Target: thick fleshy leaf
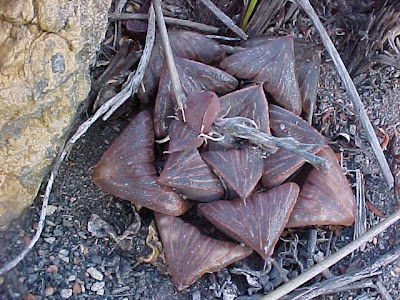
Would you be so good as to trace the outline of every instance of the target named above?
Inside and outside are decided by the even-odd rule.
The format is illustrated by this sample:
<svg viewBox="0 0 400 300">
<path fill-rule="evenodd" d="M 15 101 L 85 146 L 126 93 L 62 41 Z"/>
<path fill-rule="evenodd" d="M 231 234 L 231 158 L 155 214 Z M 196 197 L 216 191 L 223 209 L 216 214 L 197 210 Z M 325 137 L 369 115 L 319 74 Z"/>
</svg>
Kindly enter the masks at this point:
<svg viewBox="0 0 400 300">
<path fill-rule="evenodd" d="M 187 95 L 194 92 L 211 91 L 220 94 L 224 94 L 232 90 L 237 86 L 238 82 L 233 76 L 221 70 L 204 64 L 189 60 L 175 57 L 175 62 L 184 93 Z M 166 136 L 168 129 L 168 125 L 171 119 L 169 117 L 175 114 L 175 110 L 176 104 L 171 91 L 172 87 L 169 75 L 168 68 L 164 64 L 162 71 L 161 79 L 154 110 L 154 125 L 157 138 L 162 138 Z"/>
<path fill-rule="evenodd" d="M 255 85 L 227 94 L 219 98 L 221 105 L 221 110 L 220 115 L 227 117 L 238 117 L 236 116 L 246 117 L 254 121 L 258 126 L 261 131 L 270 134 L 269 121 L 268 104 L 263 90 L 262 85 Z"/>
<path fill-rule="evenodd" d="M 355 202 L 351 187 L 342 171 L 333 151 L 328 145 L 322 149 L 317 155 L 326 159 L 331 163 L 329 171 L 318 169 L 313 169 L 309 175 L 301 189 L 297 202 L 291 214 L 286 227 L 297 227 L 313 225 L 340 225 L 349 226 L 355 221 Z"/>
<path fill-rule="evenodd" d="M 169 30 L 168 34 L 173 54 L 178 57 L 184 58 L 201 62 L 207 64 L 213 64 L 222 60 L 225 56 L 225 52 L 217 42 L 201 34 L 192 31 L 178 30 Z M 138 92 L 138 96 L 142 101 L 146 102 L 157 93 L 157 89 L 160 78 L 160 71 L 163 65 L 164 57 L 164 53 L 162 47 L 161 39 L 159 35 L 157 35 L 156 41 L 151 55 L 149 65 L 145 73 L 143 81 L 144 90 L 140 88 Z"/>
<path fill-rule="evenodd" d="M 180 198 L 178 194 L 158 184 L 154 162 L 154 155 L 153 150 L 154 136 L 151 116 L 149 112 L 143 111 L 136 116 L 119 137 L 115 140 L 111 146 L 105 153 L 94 169 L 93 182 L 102 189 L 113 195 L 140 205 L 153 210 L 167 214 L 176 215 L 180 215 L 186 212 L 189 207 L 187 203 Z"/>
<path fill-rule="evenodd" d="M 269 111 L 270 113 L 270 125 L 272 133 L 276 136 L 281 137 L 292 137 L 302 143 L 317 145 L 314 147 L 313 154 L 314 154 L 321 150 L 326 144 L 324 137 L 320 134 L 310 125 L 305 121 L 291 112 L 276 105 L 270 105 Z M 303 165 L 306 162 L 302 158 L 286 150 L 281 149 L 271 155 L 265 160 L 264 169 L 262 180 L 263 185 L 269 188 L 281 184 Z"/>
<path fill-rule="evenodd" d="M 295 39 L 294 47 L 295 53 L 295 70 L 299 86 L 302 102 L 303 111 L 306 116 L 310 116 L 314 109 L 317 96 L 318 85 L 319 81 L 319 75 L 321 60 L 321 51 L 316 49 L 312 44 L 306 41 Z"/>
<path fill-rule="evenodd" d="M 254 47 L 244 51 L 237 53 L 226 58 L 221 62 L 220 66 L 229 73 L 240 78 L 252 80 L 258 83 L 262 83 L 265 90 L 273 96 L 275 101 L 284 107 L 298 115 L 301 113 L 301 99 L 298 85 L 295 73 L 295 64 L 293 38 L 288 36 L 274 39 L 260 46 Z"/>
<path fill-rule="evenodd" d="M 221 182 L 212 172 L 207 165 L 202 159 L 197 149 L 185 151 L 170 154 L 158 181 L 160 183 L 174 188 L 181 193 L 187 196 L 189 199 L 204 202 L 219 200 L 223 198 L 224 194 L 224 189 Z"/>
<path fill-rule="evenodd" d="M 172 120 L 169 129 L 169 133 L 170 139 L 168 151 L 171 153 L 180 151 L 196 149 L 202 145 L 205 139 L 204 137 L 199 137 L 199 133 L 190 128 L 188 125 L 181 121 L 177 120 Z"/>
<path fill-rule="evenodd" d="M 214 225 L 219 229 L 236 240 L 247 245 L 256 251 L 266 260 L 272 255 L 274 248 L 285 226 L 291 212 L 296 202 L 300 190 L 296 183 L 286 183 L 265 193 L 255 193 L 246 203 L 241 199 L 237 199 L 233 201 L 218 201 L 199 205 L 200 212 Z"/>
<path fill-rule="evenodd" d="M 240 198 L 245 199 L 251 194 L 261 177 L 263 169 L 263 164 L 264 162 L 259 149 L 255 149 L 248 146 L 247 148 L 239 150 L 234 149 L 226 151 L 209 151 L 202 154 L 203 159 L 216 171 L 227 184 L 229 188 L 236 192 Z"/>
<path fill-rule="evenodd" d="M 220 102 L 218 96 L 213 92 L 207 91 L 202 92 L 189 93 L 187 96 L 185 114 L 186 112 L 186 121 L 189 126 L 194 130 L 200 133 L 207 133 L 210 129 L 213 123 L 218 115 L 220 111 Z"/>
<path fill-rule="evenodd" d="M 162 241 L 167 263 L 170 270 L 175 287 L 180 291 L 188 287 L 204 274 L 218 271 L 227 266 L 237 261 L 246 257 L 252 253 L 251 248 L 239 245 L 231 242 L 221 241 L 202 235 L 198 229 L 192 225 L 186 223 L 179 218 L 156 213 L 156 219 L 157 225 Z"/>
</svg>

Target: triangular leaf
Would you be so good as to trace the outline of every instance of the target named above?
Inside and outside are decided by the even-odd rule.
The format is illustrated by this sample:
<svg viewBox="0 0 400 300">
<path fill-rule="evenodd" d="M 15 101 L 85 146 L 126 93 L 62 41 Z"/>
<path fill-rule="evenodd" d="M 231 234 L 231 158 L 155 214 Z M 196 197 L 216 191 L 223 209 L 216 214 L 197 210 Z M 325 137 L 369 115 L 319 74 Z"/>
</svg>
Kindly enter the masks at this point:
<svg viewBox="0 0 400 300">
<path fill-rule="evenodd" d="M 234 77 L 223 71 L 213 67 L 197 62 L 175 57 L 175 61 L 179 78 L 181 82 L 183 90 L 186 95 L 193 92 L 210 91 L 220 94 L 226 93 L 232 90 L 237 86 L 238 82 Z M 169 74 L 166 65 L 164 65 L 162 71 L 160 83 L 155 105 L 154 118 L 155 133 L 158 138 L 162 138 L 166 136 L 170 119 L 170 116 L 175 114 L 175 110 L 176 104 L 174 99 L 171 100 L 171 86 Z"/>
<path fill-rule="evenodd" d="M 180 291 L 188 287 L 204 274 L 218 271 L 227 266 L 251 254 L 252 249 L 234 243 L 216 240 L 208 237 L 201 234 L 199 230 L 194 226 L 184 222 L 179 218 L 155 213 L 157 225 L 162 241 L 167 263 L 171 273 L 175 287 Z"/>
<path fill-rule="evenodd" d="M 185 114 L 186 112 L 186 122 L 191 128 L 199 133 L 208 133 L 213 123 L 218 115 L 220 111 L 220 102 L 218 96 L 213 92 L 205 91 L 201 92 L 189 93 L 187 96 Z"/>
<path fill-rule="evenodd" d="M 234 149 L 226 151 L 210 151 L 202 154 L 203 159 L 217 172 L 228 185 L 232 189 L 243 199 L 245 199 L 251 194 L 261 177 L 263 168 L 263 160 L 259 149 L 255 149 L 248 146 L 247 148 L 239 150 Z"/>
<path fill-rule="evenodd" d="M 228 57 L 221 62 L 220 66 L 229 73 L 240 78 L 252 80 L 258 83 L 262 83 L 265 90 L 273 96 L 275 101 L 284 107 L 298 115 L 301 113 L 301 99 L 298 85 L 295 73 L 295 65 L 293 37 L 288 36 L 274 39 L 264 44 L 235 54 Z"/>
<path fill-rule="evenodd" d="M 213 64 L 219 61 L 225 57 L 225 52 L 218 43 L 202 34 L 191 31 L 179 30 L 169 30 L 168 34 L 173 54 L 177 57 L 198 61 L 207 64 Z M 163 65 L 164 57 L 160 35 L 157 35 L 156 41 L 151 55 L 149 65 L 144 75 L 143 84 L 145 90 L 139 88 L 138 95 L 143 102 L 147 102 L 157 93 L 157 89 L 160 79 L 160 71 Z"/>
<path fill-rule="evenodd" d="M 312 153 L 315 154 L 327 144 L 323 136 L 317 132 L 314 128 L 305 121 L 291 112 L 285 109 L 275 105 L 270 105 L 270 125 L 272 133 L 276 136 L 281 137 L 292 137 L 302 143 L 317 145 L 313 148 Z M 277 152 L 271 155 L 265 160 L 264 169 L 262 180 L 263 185 L 269 188 L 281 184 L 304 164 L 305 160 L 298 156 L 286 150 L 280 149 Z"/>
<path fill-rule="evenodd" d="M 218 201 L 199 205 L 200 212 L 214 225 L 222 231 L 236 240 L 245 244 L 256 251 L 266 260 L 272 255 L 274 248 L 285 226 L 291 212 L 295 204 L 299 191 L 299 187 L 294 183 L 286 183 L 265 193 L 256 193 L 245 203 L 241 198 L 233 201 Z"/>
<path fill-rule="evenodd" d="M 224 193 L 224 189 L 222 184 L 218 178 L 213 174 L 207 165 L 202 159 L 197 149 L 185 151 L 170 154 L 158 181 L 160 183 L 174 188 L 178 191 L 185 195 L 190 199 L 205 202 L 223 199 Z"/>
<path fill-rule="evenodd" d="M 204 137 L 199 137 L 199 133 L 190 128 L 187 124 L 181 121 L 177 120 L 172 120 L 170 125 L 169 132 L 170 139 L 168 152 L 172 153 L 175 152 L 194 149 L 200 147 L 203 143 L 205 139 Z"/>
<path fill-rule="evenodd" d="M 331 165 L 329 171 L 318 169 L 313 169 L 307 178 L 301 189 L 297 202 L 290 216 L 288 223 L 285 227 L 297 227 L 313 225 L 340 225 L 349 226 L 355 221 L 355 203 L 353 194 L 348 182 L 342 171 L 333 151 L 328 145 L 320 151 L 317 155 L 328 160 Z"/>
<path fill-rule="evenodd" d="M 174 215 L 180 215 L 186 212 L 189 208 L 188 204 L 184 201 L 174 192 L 156 183 L 157 179 L 156 172 L 154 165 L 154 155 L 153 150 L 154 136 L 152 128 L 152 120 L 149 112 L 143 111 L 137 115 L 122 133 L 105 153 L 94 169 L 93 182 L 104 190 L 113 195 L 162 213 Z"/>
<path fill-rule="evenodd" d="M 219 98 L 221 107 L 221 111 L 220 115 L 226 117 L 235 117 L 239 116 L 248 118 L 254 121 L 258 126 L 261 131 L 270 134 L 269 122 L 268 105 L 263 89 L 261 85 L 255 85 L 227 94 Z"/>
</svg>

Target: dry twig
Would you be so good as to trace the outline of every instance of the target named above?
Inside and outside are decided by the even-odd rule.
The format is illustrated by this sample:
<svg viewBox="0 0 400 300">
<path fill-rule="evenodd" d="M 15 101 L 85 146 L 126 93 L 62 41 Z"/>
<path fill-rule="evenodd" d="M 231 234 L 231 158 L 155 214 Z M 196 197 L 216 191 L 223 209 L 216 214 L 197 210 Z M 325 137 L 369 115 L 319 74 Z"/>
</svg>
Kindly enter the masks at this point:
<svg viewBox="0 0 400 300">
<path fill-rule="evenodd" d="M 234 118 L 222 118 L 214 123 L 217 132 L 224 136 L 233 136 L 239 138 L 245 139 L 256 145 L 273 153 L 277 151 L 277 148 L 281 148 L 289 151 L 301 157 L 311 164 L 315 167 L 327 170 L 329 169 L 329 162 L 323 158 L 312 154 L 312 150 L 318 145 L 303 144 L 290 137 L 286 138 L 278 138 L 262 132 L 253 126 L 246 125 L 251 124 L 255 122 L 245 117 L 236 117 Z"/>
<path fill-rule="evenodd" d="M 169 17 L 164 17 L 166 24 L 183 26 L 208 33 L 217 34 L 220 29 L 214 26 L 208 25 L 201 23 L 185 20 Z M 148 19 L 148 14 L 132 13 L 114 13 L 109 15 L 109 21 L 130 20 L 138 20 L 147 21 Z"/>
<path fill-rule="evenodd" d="M 246 33 L 232 21 L 233 20 L 222 11 L 210 0 L 200 0 L 217 18 L 240 37 L 244 40 L 247 40 L 248 37 Z"/>
<path fill-rule="evenodd" d="M 178 110 L 180 110 L 182 114 L 183 121 L 186 122 L 184 110 L 184 104 L 183 106 L 185 96 L 182 87 L 177 71 L 173 55 L 171 46 L 169 40 L 167 29 L 165 23 L 160 0 L 153 0 L 153 2 L 157 19 L 157 25 L 160 32 L 162 44 L 164 49 L 165 56 L 166 62 L 167 60 L 168 69 L 171 80 L 173 92 L 178 105 Z"/>
<path fill-rule="evenodd" d="M 359 95 L 353 82 L 340 56 L 315 11 L 308 0 L 294 0 L 307 14 L 313 23 L 320 35 L 323 43 L 334 63 L 353 104 L 355 110 L 366 133 L 367 138 L 370 144 L 379 164 L 386 182 L 390 188 L 394 186 L 394 179 L 379 142 Z"/>
<path fill-rule="evenodd" d="M 314 298 L 318 296 L 333 293 L 337 293 L 343 289 L 348 290 L 351 285 L 357 281 L 358 281 L 380 274 L 379 269 L 391 263 L 396 260 L 400 257 L 400 247 L 398 247 L 382 256 L 373 263 L 361 270 L 352 271 L 347 274 L 335 277 L 313 285 L 297 291 L 284 297 L 283 299 L 289 299 L 293 300 L 300 299 L 305 300 Z M 378 287 L 373 285 L 372 287 L 376 288 Z"/>
<path fill-rule="evenodd" d="M 109 100 L 98 109 L 94 115 L 84 122 L 82 123 L 74 134 L 65 144 L 61 153 L 56 160 L 52 168 L 43 199 L 39 222 L 35 234 L 27 247 L 16 257 L 5 265 L 0 270 L 0 275 L 4 274 L 15 267 L 18 263 L 22 261 L 33 248 L 39 239 L 44 227 L 48 203 L 50 194 L 61 164 L 70 151 L 77 140 L 86 133 L 90 126 L 104 114 L 110 111 L 115 111 L 117 105 L 121 105 L 121 99 L 128 98 L 132 95 L 127 93 L 126 90 L 128 86 L 132 92 L 140 85 L 141 79 L 146 68 L 150 55 L 154 43 L 155 35 L 155 17 L 153 8 L 151 5 L 149 12 L 149 25 L 146 40 L 146 46 L 139 64 L 138 69 L 135 75 L 131 74 L 129 77 L 127 86 L 117 95 Z"/>
<path fill-rule="evenodd" d="M 305 283 L 323 271 L 336 263 L 369 241 L 374 237 L 382 232 L 395 223 L 400 219 L 400 209 L 385 219 L 375 226 L 370 229 L 363 235 L 342 248 L 338 251 L 331 255 L 321 262 L 312 267 L 289 282 L 281 286 L 260 299 L 269 300 L 274 300 L 279 299 L 284 296 L 288 294 L 294 290 L 301 285 Z M 399 249 L 397 249 L 396 252 L 398 256 Z"/>
</svg>

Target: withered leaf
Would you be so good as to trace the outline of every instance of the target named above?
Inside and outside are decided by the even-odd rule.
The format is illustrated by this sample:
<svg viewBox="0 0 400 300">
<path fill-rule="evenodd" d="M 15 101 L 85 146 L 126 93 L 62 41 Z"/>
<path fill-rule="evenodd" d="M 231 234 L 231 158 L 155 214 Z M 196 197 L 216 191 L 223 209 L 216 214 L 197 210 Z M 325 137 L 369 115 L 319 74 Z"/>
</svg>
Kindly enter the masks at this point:
<svg viewBox="0 0 400 300">
<path fill-rule="evenodd" d="M 198 148 L 202 145 L 205 139 L 204 137 L 199 137 L 199 133 L 190 128 L 188 125 L 181 121 L 177 120 L 172 120 L 170 124 L 169 131 L 170 140 L 169 145 L 168 152 L 172 153 L 175 152 L 194 149 Z"/>
<path fill-rule="evenodd" d="M 174 215 L 181 215 L 189 209 L 188 204 L 180 198 L 178 194 L 158 184 L 154 162 L 154 155 L 153 150 L 154 136 L 151 116 L 148 111 L 143 111 L 136 116 L 122 133 L 113 143 L 109 149 L 104 154 L 94 169 L 93 178 L 93 182 L 102 189 L 113 195 L 159 212 Z"/>
<path fill-rule="evenodd" d="M 318 169 L 313 169 L 309 175 L 301 189 L 297 202 L 291 214 L 286 227 L 297 227 L 315 225 L 340 225 L 349 226 L 355 221 L 355 202 L 352 190 L 347 180 L 340 167 L 333 151 L 329 146 L 325 146 L 317 155 L 328 160 L 331 165 L 329 171 Z"/>
<path fill-rule="evenodd" d="M 269 121 L 268 104 L 263 90 L 262 85 L 255 85 L 227 94 L 219 98 L 221 104 L 221 109 L 220 116 L 229 117 L 235 117 L 239 116 L 248 118 L 254 121 L 258 126 L 261 131 L 270 134 Z"/>
<path fill-rule="evenodd" d="M 295 71 L 297 78 L 299 86 L 302 102 L 303 111 L 306 116 L 310 116 L 314 109 L 317 96 L 321 59 L 321 51 L 316 49 L 312 44 L 308 42 L 303 40 L 295 39 L 294 47 L 295 53 Z"/>
<path fill-rule="evenodd" d="M 197 149 L 187 151 L 183 151 L 170 154 L 158 181 L 160 183 L 174 188 L 178 191 L 185 195 L 190 199 L 205 202 L 222 199 L 224 195 L 224 189 L 222 184 L 218 178 L 213 174 L 207 165 L 202 159 Z"/>
<path fill-rule="evenodd" d="M 221 62 L 220 66 L 229 73 L 240 78 L 247 79 L 263 84 L 265 91 L 269 93 L 273 96 L 275 101 L 284 107 L 298 115 L 301 113 L 301 99 L 298 85 L 295 73 L 295 65 L 293 37 L 288 36 L 274 39 L 262 45 L 237 53 L 226 58 Z"/>
<path fill-rule="evenodd" d="M 251 254 L 252 250 L 248 247 L 241 246 L 241 245 L 229 242 L 221 241 L 202 235 L 198 229 L 192 225 L 186 223 L 179 218 L 157 213 L 155 213 L 157 225 L 162 241 L 167 263 L 170 270 L 175 287 L 180 291 L 188 287 L 204 274 L 215 272 Z"/>
<path fill-rule="evenodd" d="M 263 169 L 263 159 L 259 150 L 249 147 L 239 150 L 234 149 L 226 151 L 210 151 L 202 153 L 203 158 L 222 178 L 227 183 L 229 188 L 233 190 L 238 194 L 240 198 L 245 199 L 251 194 L 261 177 Z"/>
<path fill-rule="evenodd" d="M 213 123 L 218 115 L 220 111 L 220 102 L 218 96 L 213 92 L 208 91 L 199 92 L 189 93 L 187 96 L 185 114 L 186 112 L 186 122 L 191 128 L 199 133 L 206 133 L 210 130 Z"/>
<path fill-rule="evenodd" d="M 269 111 L 270 113 L 270 125 L 272 133 L 276 136 L 281 137 L 292 137 L 302 143 L 317 145 L 312 150 L 313 154 L 317 153 L 326 143 L 324 137 L 317 132 L 314 128 L 305 121 L 291 112 L 285 109 L 275 105 L 270 105 Z M 280 149 L 277 152 L 271 155 L 265 160 L 264 169 L 262 180 L 263 185 L 269 188 L 281 184 L 303 165 L 306 162 L 302 158 L 286 150 Z"/>
<path fill-rule="evenodd" d="M 185 94 L 187 95 L 194 92 L 209 91 L 219 94 L 223 94 L 232 90 L 237 86 L 238 82 L 233 76 L 219 69 L 197 62 L 176 57 L 175 60 L 177 71 Z M 163 67 L 160 83 L 155 105 L 154 116 L 154 125 L 157 138 L 162 138 L 166 136 L 170 119 L 169 116 L 174 115 L 176 106 L 175 99 L 171 97 L 171 84 L 168 69 L 165 64 Z"/>
<path fill-rule="evenodd" d="M 237 199 L 233 201 L 218 201 L 199 205 L 200 212 L 214 225 L 219 229 L 236 240 L 245 244 L 256 251 L 266 260 L 272 255 L 274 248 L 284 228 L 297 199 L 299 192 L 299 187 L 294 183 L 286 183 L 276 187 L 265 193 L 255 193 L 246 203 L 241 199 Z"/>
<path fill-rule="evenodd" d="M 179 57 L 197 61 L 207 64 L 213 64 L 222 60 L 225 56 L 225 52 L 218 43 L 202 34 L 191 31 L 179 30 L 169 30 L 168 34 L 172 50 L 175 57 Z M 162 47 L 161 39 L 159 35 L 157 36 L 150 59 L 149 65 L 144 75 L 143 84 L 146 90 L 139 89 L 138 94 L 139 98 L 144 102 L 148 102 L 150 98 L 156 94 L 159 81 L 160 81 L 160 71 L 163 65 L 164 57 L 164 53 Z"/>
</svg>

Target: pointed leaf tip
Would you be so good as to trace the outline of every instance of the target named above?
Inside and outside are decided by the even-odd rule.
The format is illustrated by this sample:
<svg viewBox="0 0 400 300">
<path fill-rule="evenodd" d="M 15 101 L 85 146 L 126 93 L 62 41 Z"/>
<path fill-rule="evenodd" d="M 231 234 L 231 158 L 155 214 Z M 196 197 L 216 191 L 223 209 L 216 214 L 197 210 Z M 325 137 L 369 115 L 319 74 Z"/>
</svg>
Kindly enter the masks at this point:
<svg viewBox="0 0 400 300">
<path fill-rule="evenodd" d="M 214 225 L 222 231 L 236 240 L 245 244 L 256 251 L 266 260 L 272 255 L 274 248 L 284 228 L 297 199 L 299 192 L 299 187 L 294 183 L 286 183 L 265 193 L 256 193 L 249 199 L 245 202 L 239 199 L 232 201 L 218 201 L 199 205 L 200 212 Z"/>
<path fill-rule="evenodd" d="M 188 287 L 204 274 L 215 272 L 251 254 L 252 250 L 248 247 L 241 246 L 241 245 L 229 242 L 221 241 L 202 235 L 198 229 L 192 225 L 186 223 L 179 218 L 155 213 L 157 225 L 162 241 L 167 263 L 171 273 L 175 287 L 180 291 Z"/>
</svg>

